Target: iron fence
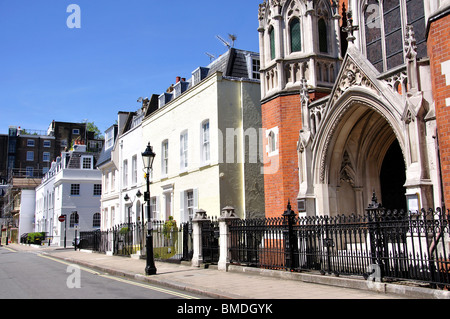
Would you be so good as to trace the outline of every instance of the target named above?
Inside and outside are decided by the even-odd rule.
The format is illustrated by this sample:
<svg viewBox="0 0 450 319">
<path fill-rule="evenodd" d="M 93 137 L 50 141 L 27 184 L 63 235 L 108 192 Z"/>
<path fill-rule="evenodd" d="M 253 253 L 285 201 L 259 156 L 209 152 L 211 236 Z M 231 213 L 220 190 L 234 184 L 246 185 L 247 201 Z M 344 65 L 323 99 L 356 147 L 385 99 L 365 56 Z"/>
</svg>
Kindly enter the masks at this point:
<svg viewBox="0 0 450 319">
<path fill-rule="evenodd" d="M 363 216 L 334 216 L 297 217 L 285 213 L 284 217 L 232 221 L 229 228 L 231 242 L 230 253 L 231 263 L 256 267 L 294 271 L 314 270 L 326 273 L 339 275 L 378 276 L 385 281 L 411 280 L 425 282 L 433 286 L 450 285 L 450 240 L 449 213 L 443 213 L 440 209 L 427 211 L 423 210 L 417 213 L 386 210 L 382 208 L 367 209 L 367 214 Z"/>
<path fill-rule="evenodd" d="M 146 255 L 146 247 L 147 223 L 138 223 L 126 223 L 117 225 L 106 231 L 98 231 L 80 232 L 80 239 L 79 248 L 92 250 L 98 252 L 105 253 L 112 250 L 113 255 L 126 256 L 130 256 L 136 254 Z M 164 260 L 170 260 L 174 261 L 185 260 L 190 260 L 193 254 L 192 235 L 192 227 L 191 223 L 183 223 L 179 226 L 174 226 L 168 227 L 166 221 L 152 221 L 153 246 L 154 258 Z"/>
<path fill-rule="evenodd" d="M 204 263 L 217 264 L 219 260 L 219 223 L 217 219 L 210 219 L 201 223 L 202 245 L 202 254 Z"/>
</svg>

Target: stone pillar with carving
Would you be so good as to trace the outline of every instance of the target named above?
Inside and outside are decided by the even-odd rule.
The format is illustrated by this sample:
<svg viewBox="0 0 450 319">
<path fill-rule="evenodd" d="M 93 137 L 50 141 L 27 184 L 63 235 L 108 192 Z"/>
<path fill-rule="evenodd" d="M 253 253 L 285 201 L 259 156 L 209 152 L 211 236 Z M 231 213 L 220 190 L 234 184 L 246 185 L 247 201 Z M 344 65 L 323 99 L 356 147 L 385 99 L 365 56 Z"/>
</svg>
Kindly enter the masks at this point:
<svg viewBox="0 0 450 319">
<path fill-rule="evenodd" d="M 239 219 L 235 214 L 235 209 L 228 206 L 222 209 L 221 215 L 219 219 L 220 243 L 220 255 L 218 265 L 218 269 L 222 271 L 227 271 L 230 260 L 230 253 L 229 249 L 231 245 L 231 239 L 229 229 L 230 223 L 234 220 Z"/>
<path fill-rule="evenodd" d="M 202 224 L 209 221 L 207 217 L 206 211 L 200 209 L 196 211 L 193 221 L 192 219 L 193 232 L 192 237 L 193 235 L 193 248 L 192 267 L 200 267 L 203 262 L 202 241 Z"/>
</svg>

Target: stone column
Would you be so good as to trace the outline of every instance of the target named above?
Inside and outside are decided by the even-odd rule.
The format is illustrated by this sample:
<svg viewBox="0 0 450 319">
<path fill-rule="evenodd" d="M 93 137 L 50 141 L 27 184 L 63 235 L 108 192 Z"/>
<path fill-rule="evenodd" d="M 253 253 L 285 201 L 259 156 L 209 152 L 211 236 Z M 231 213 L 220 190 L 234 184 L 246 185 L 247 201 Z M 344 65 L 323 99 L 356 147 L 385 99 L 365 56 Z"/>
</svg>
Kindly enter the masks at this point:
<svg viewBox="0 0 450 319">
<path fill-rule="evenodd" d="M 229 249 L 231 245 L 231 241 L 229 229 L 230 222 L 239 218 L 235 214 L 235 209 L 228 206 L 222 209 L 221 215 L 219 219 L 220 241 L 220 255 L 218 265 L 218 270 L 227 271 L 228 266 L 230 262 L 230 254 Z"/>
<path fill-rule="evenodd" d="M 192 219 L 193 231 L 193 248 L 192 267 L 199 267 L 203 263 L 202 244 L 202 223 L 208 221 L 206 211 L 199 209 L 201 210 L 197 210 L 193 220 Z"/>
</svg>

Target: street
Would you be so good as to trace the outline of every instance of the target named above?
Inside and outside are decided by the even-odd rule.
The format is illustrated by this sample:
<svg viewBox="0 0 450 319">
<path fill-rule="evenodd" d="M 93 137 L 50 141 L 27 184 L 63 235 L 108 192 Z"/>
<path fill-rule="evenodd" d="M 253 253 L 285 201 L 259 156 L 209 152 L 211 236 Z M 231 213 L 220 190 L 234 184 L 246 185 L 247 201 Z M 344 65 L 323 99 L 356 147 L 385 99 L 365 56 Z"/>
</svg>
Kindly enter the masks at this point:
<svg viewBox="0 0 450 319">
<path fill-rule="evenodd" d="M 3 245 L 0 249 L 0 299 L 198 299 L 198 297 L 188 293 L 165 288 L 113 276 L 69 263 L 35 252 L 16 251 Z"/>
</svg>

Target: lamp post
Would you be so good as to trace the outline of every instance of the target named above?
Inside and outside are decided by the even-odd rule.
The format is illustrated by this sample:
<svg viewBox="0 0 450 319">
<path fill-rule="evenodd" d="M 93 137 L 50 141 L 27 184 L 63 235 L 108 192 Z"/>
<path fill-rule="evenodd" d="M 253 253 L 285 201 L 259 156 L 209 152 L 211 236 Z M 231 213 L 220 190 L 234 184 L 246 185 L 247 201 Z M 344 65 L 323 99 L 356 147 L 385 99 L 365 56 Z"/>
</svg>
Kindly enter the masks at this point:
<svg viewBox="0 0 450 319">
<path fill-rule="evenodd" d="M 153 252 L 153 232 L 151 216 L 150 197 L 150 183 L 149 178 L 150 172 L 152 168 L 153 162 L 156 155 L 153 151 L 152 147 L 149 142 L 146 150 L 142 153 L 143 163 L 146 170 L 146 185 L 147 189 L 144 195 L 144 200 L 147 201 L 147 206 L 148 228 L 146 240 L 146 266 L 145 271 L 146 275 L 155 275 L 157 270 L 155 266 Z"/>
</svg>

